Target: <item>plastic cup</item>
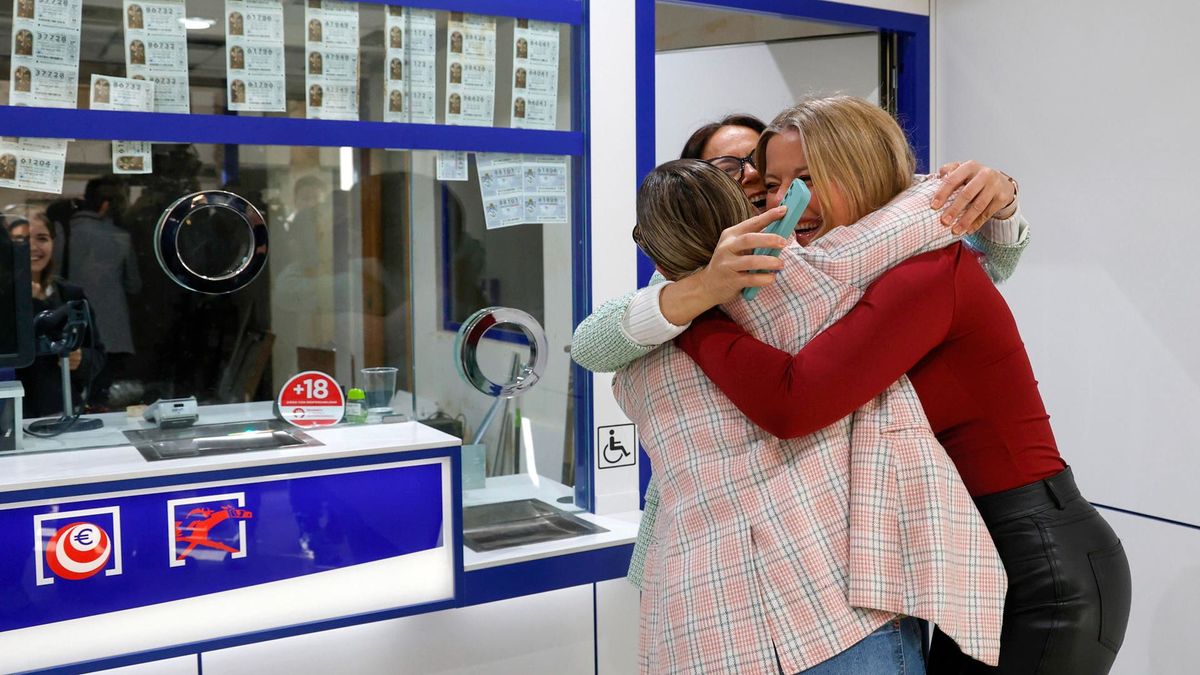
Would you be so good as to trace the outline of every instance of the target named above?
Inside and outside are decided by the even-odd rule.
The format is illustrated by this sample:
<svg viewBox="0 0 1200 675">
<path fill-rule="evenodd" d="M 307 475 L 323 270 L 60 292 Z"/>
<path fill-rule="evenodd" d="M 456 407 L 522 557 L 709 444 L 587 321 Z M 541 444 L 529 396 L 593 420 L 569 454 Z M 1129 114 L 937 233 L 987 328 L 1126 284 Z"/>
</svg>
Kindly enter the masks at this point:
<svg viewBox="0 0 1200 675">
<path fill-rule="evenodd" d="M 368 413 L 384 413 L 391 412 L 391 401 L 395 391 L 398 368 L 393 367 L 373 367 L 361 369 L 362 381 L 361 387 L 365 394 Z"/>
</svg>

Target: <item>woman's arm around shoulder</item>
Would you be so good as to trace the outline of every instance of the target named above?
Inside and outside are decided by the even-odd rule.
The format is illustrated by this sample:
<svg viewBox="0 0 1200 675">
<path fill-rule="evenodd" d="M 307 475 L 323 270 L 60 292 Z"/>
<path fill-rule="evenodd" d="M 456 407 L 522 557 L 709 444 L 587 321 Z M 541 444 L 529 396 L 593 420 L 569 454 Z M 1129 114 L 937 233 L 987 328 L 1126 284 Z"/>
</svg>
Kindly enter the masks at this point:
<svg viewBox="0 0 1200 675">
<path fill-rule="evenodd" d="M 972 249 L 984 255 L 980 262 L 994 283 L 1004 282 L 1012 276 L 1029 242 L 1029 223 L 1018 210 L 1006 219 L 993 219 L 988 221 L 981 230 L 964 240 Z"/>
<path fill-rule="evenodd" d="M 658 295 L 665 280 L 661 275 L 655 273 L 648 287 L 627 293 L 605 303 L 581 322 L 574 332 L 571 347 L 571 358 L 586 369 L 593 372 L 613 372 L 650 353 L 675 336 L 669 335 L 657 341 L 640 341 L 627 328 L 627 317 L 632 307 L 645 308 L 651 299 L 656 307 Z M 642 326 L 651 322 L 636 322 Z"/>
</svg>

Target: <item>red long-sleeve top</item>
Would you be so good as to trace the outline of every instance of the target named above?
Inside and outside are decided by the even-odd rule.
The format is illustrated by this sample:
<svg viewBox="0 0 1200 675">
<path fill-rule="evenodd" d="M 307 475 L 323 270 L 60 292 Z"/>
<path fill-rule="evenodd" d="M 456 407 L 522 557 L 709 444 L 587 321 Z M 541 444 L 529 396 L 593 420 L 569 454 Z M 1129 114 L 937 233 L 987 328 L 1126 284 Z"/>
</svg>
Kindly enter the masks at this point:
<svg viewBox="0 0 1200 675">
<path fill-rule="evenodd" d="M 880 276 L 847 315 L 809 342 L 797 355 L 789 354 L 757 340 L 721 312 L 712 311 L 699 318 L 675 341 L 755 424 L 779 438 L 792 438 L 812 433 L 854 412 L 907 372 L 935 434 L 955 464 L 971 495 L 980 496 L 1014 488 L 1056 474 L 1064 468 L 1025 348 L 1007 304 L 970 251 L 959 244 L 911 258 Z"/>
</svg>

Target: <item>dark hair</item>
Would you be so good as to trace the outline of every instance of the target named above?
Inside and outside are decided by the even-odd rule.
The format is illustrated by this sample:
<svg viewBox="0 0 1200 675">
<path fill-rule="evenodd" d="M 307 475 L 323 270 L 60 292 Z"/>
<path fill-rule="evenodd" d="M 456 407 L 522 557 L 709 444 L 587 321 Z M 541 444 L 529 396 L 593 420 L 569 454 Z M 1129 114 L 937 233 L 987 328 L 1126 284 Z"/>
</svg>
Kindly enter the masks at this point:
<svg viewBox="0 0 1200 675">
<path fill-rule="evenodd" d="M 735 113 L 727 116 L 719 120 L 700 127 L 691 135 L 685 144 L 680 156 L 681 159 L 703 159 L 703 149 L 715 133 L 720 129 L 727 126 L 734 126 L 748 128 L 760 134 L 765 130 L 767 125 L 756 117 L 742 113 Z"/>
<path fill-rule="evenodd" d="M 110 174 L 94 178 L 88 182 L 85 188 L 84 203 L 87 209 L 98 212 L 105 202 L 109 202 L 111 211 L 118 211 L 124 207 L 125 188 L 122 180 L 115 175 Z"/>
<path fill-rule="evenodd" d="M 26 236 L 31 242 L 33 237 L 32 226 L 36 221 L 44 226 L 53 244 L 57 243 L 57 233 L 53 223 L 49 222 L 44 213 L 37 213 L 28 218 L 18 216 L 5 226 L 11 239 L 12 231 L 20 227 L 25 227 L 28 231 Z M 57 245 L 39 278 L 35 279 L 45 292 L 55 278 L 55 261 L 58 256 Z"/>
</svg>

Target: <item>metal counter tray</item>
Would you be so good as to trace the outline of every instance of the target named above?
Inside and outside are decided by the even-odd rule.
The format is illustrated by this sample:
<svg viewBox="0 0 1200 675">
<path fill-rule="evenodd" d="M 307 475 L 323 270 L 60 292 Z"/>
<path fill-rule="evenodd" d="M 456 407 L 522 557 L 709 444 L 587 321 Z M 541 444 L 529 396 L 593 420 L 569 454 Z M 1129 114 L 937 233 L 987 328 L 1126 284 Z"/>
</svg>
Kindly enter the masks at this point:
<svg viewBox="0 0 1200 675">
<path fill-rule="evenodd" d="M 323 444 L 297 429 L 278 420 L 260 420 L 254 421 L 196 426 L 178 429 L 156 429 L 125 431 L 124 435 L 148 462 L 202 456 L 238 453 L 298 446 L 318 446 Z"/>
<path fill-rule="evenodd" d="M 472 551 L 483 552 L 534 543 L 557 540 L 609 531 L 608 530 L 535 499 L 526 499 L 514 501 L 468 507 L 463 509 L 464 542 Z"/>
</svg>

